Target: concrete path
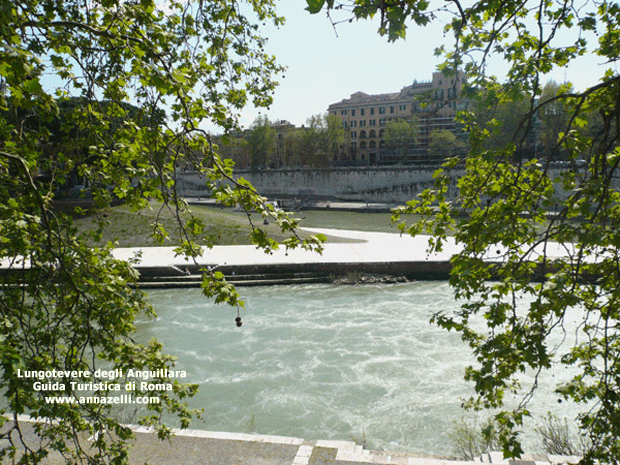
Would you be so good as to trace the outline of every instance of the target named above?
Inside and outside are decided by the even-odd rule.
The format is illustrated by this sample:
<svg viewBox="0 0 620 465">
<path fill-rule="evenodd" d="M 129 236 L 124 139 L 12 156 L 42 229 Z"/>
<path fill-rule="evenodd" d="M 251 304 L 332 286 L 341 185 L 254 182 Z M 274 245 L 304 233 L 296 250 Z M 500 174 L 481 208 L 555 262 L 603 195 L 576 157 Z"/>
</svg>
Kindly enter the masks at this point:
<svg viewBox="0 0 620 465">
<path fill-rule="evenodd" d="M 450 236 L 445 243 L 442 252 L 427 256 L 428 241 L 429 237 L 422 235 L 414 237 L 392 233 L 369 232 L 314 228 L 303 228 L 310 232 L 352 239 L 359 242 L 326 244 L 322 255 L 300 249 L 287 251 L 283 248 L 270 255 L 252 245 L 218 246 L 205 250 L 203 256 L 197 260 L 199 265 L 237 265 L 315 263 L 411 262 L 416 261 L 447 262 L 453 255 L 461 250 L 460 246 Z M 182 266 L 190 263 L 182 257 L 175 257 L 173 247 L 148 247 L 146 248 L 123 248 L 115 249 L 114 256 L 120 259 L 130 259 L 137 253 L 141 253 L 140 266 Z M 566 250 L 556 245 L 548 244 L 546 254 L 551 257 L 566 256 Z M 488 261 L 494 260 L 504 252 L 504 248 L 498 245 L 495 256 L 487 256 Z"/>
<path fill-rule="evenodd" d="M 425 252 L 428 238 L 421 236 L 415 238 L 397 234 L 307 228 L 309 232 L 327 234 L 356 240 L 358 242 L 326 244 L 322 255 L 300 249 L 286 251 L 283 247 L 270 255 L 252 245 L 216 246 L 211 249 L 205 249 L 203 256 L 197 260 L 199 265 L 234 265 L 279 264 L 334 262 L 347 262 L 351 263 L 381 261 L 423 261 L 427 259 Z M 158 266 L 169 265 L 182 266 L 189 263 L 182 257 L 174 257 L 173 247 L 152 247 L 148 248 L 123 248 L 115 249 L 114 256 L 120 259 L 128 259 L 141 252 L 140 266 Z M 447 261 L 458 249 L 452 241 L 443 253 L 427 258 L 436 261 Z"/>
</svg>

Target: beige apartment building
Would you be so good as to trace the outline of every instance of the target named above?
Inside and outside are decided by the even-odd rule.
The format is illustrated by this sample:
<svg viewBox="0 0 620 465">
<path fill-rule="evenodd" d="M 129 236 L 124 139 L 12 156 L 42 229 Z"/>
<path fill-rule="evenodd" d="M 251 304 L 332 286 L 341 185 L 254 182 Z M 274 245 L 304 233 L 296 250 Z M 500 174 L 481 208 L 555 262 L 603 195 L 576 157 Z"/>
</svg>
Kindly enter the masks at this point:
<svg viewBox="0 0 620 465">
<path fill-rule="evenodd" d="M 466 77 L 462 71 L 450 77 L 436 71 L 429 82 L 416 82 L 403 88 L 400 92 L 372 95 L 361 92 L 354 93 L 349 98 L 330 105 L 327 111 L 339 116 L 350 139 L 349 147 L 343 147 L 333 164 L 342 165 L 362 165 L 393 164 L 399 162 L 424 164 L 436 162 L 428 152 L 429 137 L 433 131 L 449 130 L 462 139 L 465 134 L 457 126 L 454 120 L 457 111 L 463 107 L 465 102 L 460 97 L 461 89 Z M 385 127 L 391 119 L 415 120 L 417 131 L 416 138 L 404 155 L 391 149 L 385 133 Z"/>
</svg>

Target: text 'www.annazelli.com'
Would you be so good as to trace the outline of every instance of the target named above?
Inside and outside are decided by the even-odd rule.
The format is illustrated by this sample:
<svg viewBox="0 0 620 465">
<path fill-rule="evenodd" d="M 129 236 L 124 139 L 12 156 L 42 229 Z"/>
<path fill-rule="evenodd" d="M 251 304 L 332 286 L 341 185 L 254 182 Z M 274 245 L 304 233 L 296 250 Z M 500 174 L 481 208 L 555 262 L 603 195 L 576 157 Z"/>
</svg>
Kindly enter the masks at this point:
<svg viewBox="0 0 620 465">
<path fill-rule="evenodd" d="M 100 404 L 104 405 L 111 404 L 138 404 L 142 405 L 155 404 L 160 404 L 160 399 L 156 397 L 142 396 L 134 396 L 127 394 L 129 395 L 109 396 L 82 396 L 78 397 L 70 396 L 53 396 L 45 397 L 45 402 L 48 404 Z"/>
</svg>

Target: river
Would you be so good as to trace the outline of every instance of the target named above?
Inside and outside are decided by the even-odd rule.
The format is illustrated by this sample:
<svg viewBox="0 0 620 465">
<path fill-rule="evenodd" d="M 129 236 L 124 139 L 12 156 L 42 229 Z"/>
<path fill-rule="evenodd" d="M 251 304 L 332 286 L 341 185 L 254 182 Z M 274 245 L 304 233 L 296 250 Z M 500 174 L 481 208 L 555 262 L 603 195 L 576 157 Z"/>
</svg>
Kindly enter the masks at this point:
<svg viewBox="0 0 620 465">
<path fill-rule="evenodd" d="M 138 322 L 138 337 L 145 341 L 154 336 L 163 342 L 168 352 L 178 357 L 177 369 L 186 370 L 189 381 L 200 384 L 200 393 L 190 402 L 193 407 L 204 408 L 204 420 L 193 424 L 192 428 L 216 431 L 249 432 L 299 437 L 307 439 L 355 440 L 370 449 L 394 450 L 425 454 L 450 455 L 455 422 L 463 416 L 460 399 L 472 394 L 472 389 L 463 379 L 463 368 L 473 360 L 458 334 L 446 332 L 428 323 L 433 312 L 458 308 L 447 282 L 415 282 L 406 284 L 341 286 L 333 285 L 307 285 L 240 288 L 247 304 L 242 311 L 243 327 L 235 327 L 235 309 L 214 305 L 200 294 L 200 289 L 151 291 L 149 295 L 158 315 L 157 320 Z M 551 410 L 561 415 L 570 414 L 553 393 L 553 384 L 563 379 L 559 368 L 541 382 L 542 400 L 532 406 L 540 416 Z M 536 438 L 526 434 L 530 449 L 536 449 Z"/>
</svg>

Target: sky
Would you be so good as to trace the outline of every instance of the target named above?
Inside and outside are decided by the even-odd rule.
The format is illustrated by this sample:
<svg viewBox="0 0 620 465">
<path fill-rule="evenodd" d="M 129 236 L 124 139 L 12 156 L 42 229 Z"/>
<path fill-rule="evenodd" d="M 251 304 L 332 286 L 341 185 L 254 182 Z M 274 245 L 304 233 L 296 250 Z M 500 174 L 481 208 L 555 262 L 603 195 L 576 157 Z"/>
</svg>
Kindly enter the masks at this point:
<svg viewBox="0 0 620 465">
<path fill-rule="evenodd" d="M 305 8 L 305 0 L 278 1 L 278 13 L 286 18 L 286 23 L 278 29 L 272 28 L 262 31 L 269 40 L 266 51 L 276 56 L 278 63 L 288 68 L 275 94 L 274 103 L 270 110 L 261 109 L 261 114 L 266 114 L 270 120 L 287 120 L 300 127 L 310 116 L 325 113 L 330 103 L 338 102 L 356 92 L 361 91 L 371 94 L 396 92 L 415 81 L 430 81 L 434 70 L 441 60 L 433 56 L 435 44 L 443 42 L 441 28 L 434 28 L 433 37 L 429 37 L 429 30 L 410 30 L 406 40 L 389 44 L 386 38 L 377 35 L 378 21 L 359 21 L 337 25 L 336 30 L 323 12 L 312 16 Z M 243 114 L 241 125 L 248 126 L 258 115 L 258 110 L 249 107 Z"/>
<path fill-rule="evenodd" d="M 267 115 L 270 120 L 287 120 L 300 127 L 310 116 L 325 113 L 329 105 L 341 101 L 359 90 L 368 94 L 397 92 L 414 81 L 430 81 L 433 73 L 441 62 L 441 58 L 433 56 L 436 46 L 450 42 L 451 36 L 444 37 L 442 23 L 436 23 L 423 28 L 412 25 L 408 29 L 406 39 L 391 43 L 377 33 L 378 19 L 341 24 L 334 28 L 324 12 L 312 16 L 305 8 L 306 0 L 279 0 L 278 13 L 286 18 L 286 24 L 277 29 L 273 27 L 263 29 L 262 34 L 270 39 L 266 50 L 275 56 L 280 64 L 288 68 L 275 93 L 273 105 L 268 110 L 249 107 L 242 113 L 241 125 L 248 128 L 259 115 Z M 547 78 L 560 82 L 571 81 L 578 90 L 597 83 L 605 68 L 598 57 L 589 56 L 581 59 L 569 69 L 559 69 Z M 491 70 L 501 79 L 504 70 L 498 61 Z"/>
</svg>

